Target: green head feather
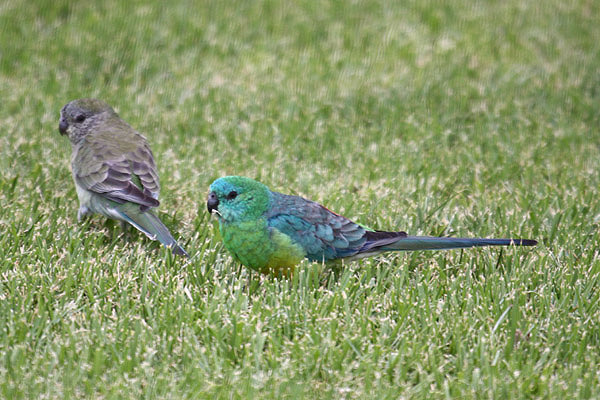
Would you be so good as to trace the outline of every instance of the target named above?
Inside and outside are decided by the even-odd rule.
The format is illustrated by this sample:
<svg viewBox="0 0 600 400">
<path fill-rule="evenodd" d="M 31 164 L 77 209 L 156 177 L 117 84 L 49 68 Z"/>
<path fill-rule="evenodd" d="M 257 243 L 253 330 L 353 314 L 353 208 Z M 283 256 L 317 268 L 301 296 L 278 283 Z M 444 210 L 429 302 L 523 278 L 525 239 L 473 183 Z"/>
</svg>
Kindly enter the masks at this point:
<svg viewBox="0 0 600 400">
<path fill-rule="evenodd" d="M 229 223 L 255 219 L 260 217 L 263 213 L 267 211 L 270 203 L 270 191 L 265 185 L 249 178 L 238 176 L 226 176 L 216 180 L 211 184 L 209 197 L 214 196 L 218 202 L 217 212 L 221 221 Z"/>
</svg>

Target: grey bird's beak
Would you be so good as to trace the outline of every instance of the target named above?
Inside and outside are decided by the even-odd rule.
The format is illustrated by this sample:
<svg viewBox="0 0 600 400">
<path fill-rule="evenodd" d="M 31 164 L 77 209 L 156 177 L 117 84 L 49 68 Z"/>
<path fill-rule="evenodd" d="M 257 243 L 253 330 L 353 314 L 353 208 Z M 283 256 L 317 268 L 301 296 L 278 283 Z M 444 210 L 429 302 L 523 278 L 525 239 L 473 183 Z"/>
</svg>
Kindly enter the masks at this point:
<svg viewBox="0 0 600 400">
<path fill-rule="evenodd" d="M 59 131 L 61 135 L 65 135 L 67 133 L 68 123 L 62 118 L 60 118 L 59 123 Z"/>
<path fill-rule="evenodd" d="M 218 209 L 219 201 L 217 196 L 214 192 L 210 192 L 208 196 L 207 202 L 207 206 L 208 212 L 212 214 L 213 211 L 217 211 L 218 213 Z"/>
</svg>

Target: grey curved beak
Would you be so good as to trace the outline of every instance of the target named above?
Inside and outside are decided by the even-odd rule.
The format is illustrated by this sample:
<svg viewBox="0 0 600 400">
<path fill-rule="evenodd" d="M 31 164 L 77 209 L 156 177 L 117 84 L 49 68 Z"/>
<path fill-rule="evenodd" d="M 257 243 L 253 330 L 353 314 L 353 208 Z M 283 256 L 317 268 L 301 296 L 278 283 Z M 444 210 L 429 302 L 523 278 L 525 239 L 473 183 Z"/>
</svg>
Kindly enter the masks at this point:
<svg viewBox="0 0 600 400">
<path fill-rule="evenodd" d="M 65 135 L 67 133 L 68 123 L 64 120 L 61 118 L 59 121 L 59 131 L 61 135 Z"/>
<path fill-rule="evenodd" d="M 218 211 L 219 201 L 217 196 L 214 192 L 210 192 L 207 199 L 207 208 L 208 212 L 212 214 L 213 211 Z"/>
</svg>

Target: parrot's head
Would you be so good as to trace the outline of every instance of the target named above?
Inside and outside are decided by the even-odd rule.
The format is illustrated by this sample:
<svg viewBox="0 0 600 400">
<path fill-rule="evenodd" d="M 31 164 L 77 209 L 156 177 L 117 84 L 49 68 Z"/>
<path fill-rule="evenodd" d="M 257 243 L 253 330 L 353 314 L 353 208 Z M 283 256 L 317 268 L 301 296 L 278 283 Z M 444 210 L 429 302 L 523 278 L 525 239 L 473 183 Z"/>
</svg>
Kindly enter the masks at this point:
<svg viewBox="0 0 600 400">
<path fill-rule="evenodd" d="M 68 135 L 71 142 L 76 143 L 84 137 L 90 132 L 92 132 L 94 127 L 109 118 L 118 117 L 115 111 L 107 104 L 101 100 L 91 99 L 80 99 L 74 100 L 66 104 L 61 110 L 59 124 L 59 132 L 63 135 Z"/>
<path fill-rule="evenodd" d="M 210 213 L 215 213 L 222 222 L 241 222 L 258 218 L 268 209 L 270 201 L 270 191 L 265 185 L 249 178 L 237 176 L 227 176 L 215 180 L 210 186 L 207 201 L 207 208 Z"/>
</svg>

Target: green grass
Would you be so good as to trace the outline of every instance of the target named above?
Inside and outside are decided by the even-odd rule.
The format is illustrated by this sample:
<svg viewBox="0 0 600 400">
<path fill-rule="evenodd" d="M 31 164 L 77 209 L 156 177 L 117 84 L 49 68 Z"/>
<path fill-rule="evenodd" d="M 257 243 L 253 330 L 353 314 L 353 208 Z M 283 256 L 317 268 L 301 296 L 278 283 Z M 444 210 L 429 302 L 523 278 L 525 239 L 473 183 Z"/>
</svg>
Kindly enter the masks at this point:
<svg viewBox="0 0 600 400">
<path fill-rule="evenodd" d="M 0 397 L 9 398 L 596 398 L 600 397 L 600 232 L 600 5 L 594 1 L 420 1 L 174 2 L 56 2 L 7 0 L 0 4 Z M 314 199 L 358 222 L 383 229 L 402 229 L 414 234 L 536 238 L 541 242 L 535 249 L 492 249 L 394 254 L 347 264 L 338 275 L 329 276 L 321 265 L 305 263 L 291 281 L 262 277 L 236 265 L 218 242 L 204 204 L 208 186 L 217 177 L 229 174 L 246 175 L 263 181 L 273 189 Z M 101 217 L 77 224 L 77 199 L 69 168 L 70 144 L 57 133 L 59 110 L 69 99 L 97 96 L 115 107 L 122 117 L 149 138 L 161 175 L 161 217 L 192 255 L 191 261 L 173 258 L 158 245 L 133 231 L 129 240 Z"/>
</svg>

